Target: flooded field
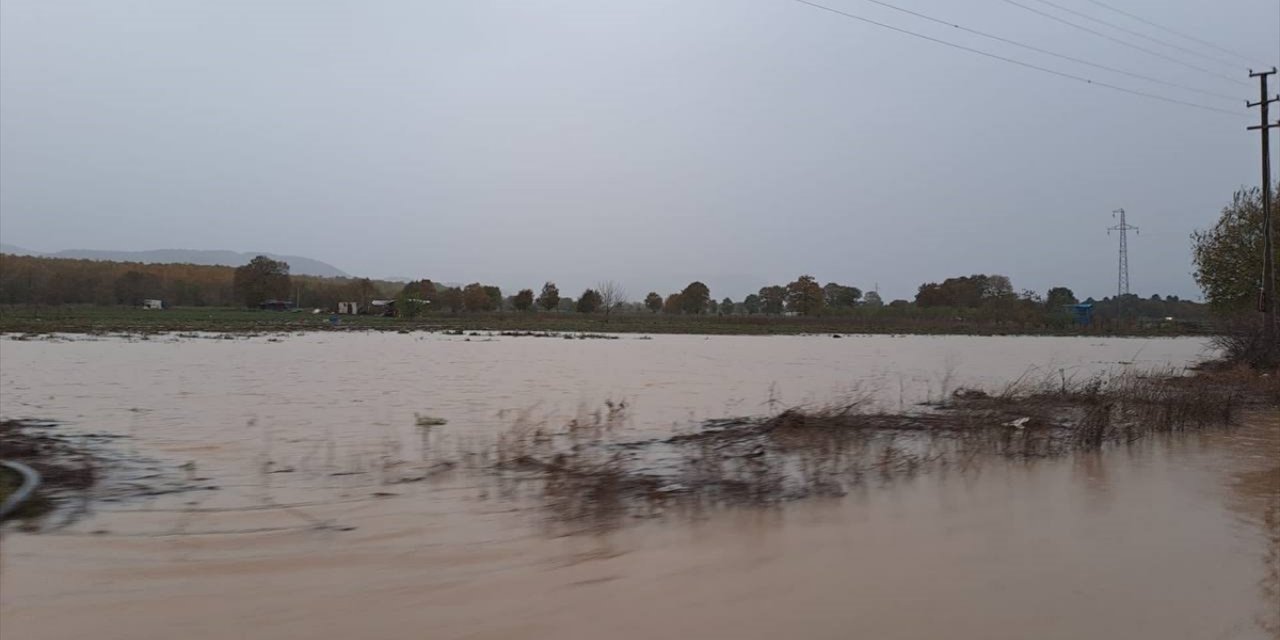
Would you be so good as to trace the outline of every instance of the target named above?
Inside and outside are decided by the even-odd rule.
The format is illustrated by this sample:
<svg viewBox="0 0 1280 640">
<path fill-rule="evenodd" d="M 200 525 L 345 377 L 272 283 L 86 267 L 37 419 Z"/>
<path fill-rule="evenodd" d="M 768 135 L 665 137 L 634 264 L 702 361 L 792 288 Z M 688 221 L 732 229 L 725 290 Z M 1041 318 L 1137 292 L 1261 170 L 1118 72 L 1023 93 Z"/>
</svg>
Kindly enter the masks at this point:
<svg viewBox="0 0 1280 640">
<path fill-rule="evenodd" d="M 0 554 L 0 615 L 5 636 L 26 638 L 423 637 L 435 638 L 766 637 L 969 638 L 1273 638 L 1280 632 L 1280 416 L 1251 413 L 1237 429 L 1140 440 L 1123 447 L 1051 460 L 992 462 L 867 483 L 841 497 L 815 498 L 761 507 L 655 514 L 614 527 L 566 532 L 521 491 L 468 472 L 469 461 L 514 427 L 549 428 L 616 416 L 616 432 L 643 438 L 691 432 L 708 419 L 758 415 L 857 396 L 894 412 L 945 397 L 960 387 L 994 387 L 1025 378 L 1068 379 L 1134 368 L 1183 367 L 1208 355 L 1199 339 L 1122 339 L 845 336 L 778 337 L 624 336 L 613 339 L 373 333 L 322 333 L 223 339 L 216 336 L 0 340 L 0 416 L 58 421 L 70 432 L 127 436 L 110 444 L 127 464 L 85 515 L 57 520 L 40 535 L 7 528 Z M 176 476 L 184 490 L 140 497 L 127 489 Z"/>
</svg>

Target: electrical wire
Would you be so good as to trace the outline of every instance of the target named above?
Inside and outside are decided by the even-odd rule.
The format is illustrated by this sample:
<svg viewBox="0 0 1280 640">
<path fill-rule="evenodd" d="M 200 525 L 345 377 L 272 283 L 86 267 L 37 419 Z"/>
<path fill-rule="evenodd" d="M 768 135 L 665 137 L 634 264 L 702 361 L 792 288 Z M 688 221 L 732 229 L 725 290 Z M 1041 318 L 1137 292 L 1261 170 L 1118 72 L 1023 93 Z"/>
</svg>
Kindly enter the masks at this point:
<svg viewBox="0 0 1280 640">
<path fill-rule="evenodd" d="M 900 7 L 881 0 L 865 0 L 865 1 L 929 21 L 1003 43 L 1099 69 L 1162 85 L 1211 96 L 1238 103 L 1240 97 L 1197 88 L 1110 66 L 1053 51 L 1000 36 L 967 27 L 912 10 Z"/>
<path fill-rule="evenodd" d="M 1065 19 L 1052 14 L 1018 2 L 1014 0 L 1003 0 L 1004 2 L 1080 30 L 1100 37 L 1129 48 L 1134 49 L 1194 70 L 1239 84 L 1248 85 L 1247 82 L 1195 65 L 1167 55 L 1126 41 Z"/>
<path fill-rule="evenodd" d="M 1144 34 L 1138 31 L 1126 28 L 1087 14 L 1055 3 L 1049 0 L 1036 0 L 1037 2 L 1085 19 L 1149 41 L 1209 60 L 1235 68 L 1237 63 L 1213 56 Z"/>
<path fill-rule="evenodd" d="M 940 39 L 877 21 L 808 0 L 793 0 L 795 2 L 845 17 L 914 37 L 1008 63 L 1084 83 L 1120 92 L 1165 102 L 1239 117 L 1246 114 L 1237 112 L 1119 86 L 1056 70 L 1008 57 Z"/>
<path fill-rule="evenodd" d="M 1233 56 L 1245 62 L 1249 62 L 1250 58 L 1234 51 L 1225 48 L 1208 41 L 1163 26 L 1134 14 L 1102 2 L 1098 0 L 1087 0 L 1091 3 L 1129 18 L 1166 32 L 1198 43 L 1205 46 Z"/>
</svg>

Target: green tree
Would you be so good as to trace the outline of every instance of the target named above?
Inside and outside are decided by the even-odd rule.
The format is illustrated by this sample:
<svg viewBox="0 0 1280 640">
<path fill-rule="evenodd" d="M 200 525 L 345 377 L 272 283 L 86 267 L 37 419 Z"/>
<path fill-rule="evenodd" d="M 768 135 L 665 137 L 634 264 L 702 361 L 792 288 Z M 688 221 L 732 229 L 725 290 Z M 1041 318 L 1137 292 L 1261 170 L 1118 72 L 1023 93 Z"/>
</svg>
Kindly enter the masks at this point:
<svg viewBox="0 0 1280 640">
<path fill-rule="evenodd" d="M 513 300 L 513 307 L 518 311 L 527 311 L 531 309 L 534 303 L 534 292 L 530 289 L 521 289 L 516 295 Z"/>
<path fill-rule="evenodd" d="M 437 287 L 430 279 L 423 279 L 418 281 L 413 281 L 405 284 L 400 293 L 410 299 L 414 299 L 424 301 L 430 304 L 437 304 Z"/>
<path fill-rule="evenodd" d="M 680 294 L 675 293 L 667 296 L 668 297 L 664 300 L 663 309 L 664 314 L 674 315 L 682 313 L 683 305 Z"/>
<path fill-rule="evenodd" d="M 825 298 L 823 289 L 812 276 L 802 275 L 795 281 L 789 284 L 786 289 L 787 306 L 789 310 L 807 316 L 820 314 L 825 304 Z"/>
<path fill-rule="evenodd" d="M 289 273 L 289 266 L 286 262 L 273 260 L 260 254 L 245 265 L 235 269 L 233 277 L 233 288 L 237 298 L 249 307 L 256 307 L 266 300 L 287 298 L 291 290 L 291 283 Z"/>
<path fill-rule="evenodd" d="M 663 306 L 663 299 L 657 292 L 649 292 L 644 301 L 645 307 L 652 312 L 656 313 L 662 310 Z"/>
<path fill-rule="evenodd" d="M 116 279 L 113 286 L 116 302 L 124 305 L 139 306 L 147 299 L 159 298 L 162 287 L 161 279 L 156 274 L 134 270 L 129 270 Z"/>
<path fill-rule="evenodd" d="M 976 274 L 968 276 L 949 278 L 941 283 L 928 283 L 920 285 L 916 298 L 916 305 L 922 307 L 953 307 L 976 308 L 991 300 L 1005 300 L 1016 298 L 1011 282 L 1007 276 Z"/>
<path fill-rule="evenodd" d="M 945 289 L 943 284 L 933 283 L 924 283 L 919 286 L 915 299 L 915 304 L 920 307 L 925 308 L 947 306 L 953 306 L 956 298 L 952 293 Z"/>
<path fill-rule="evenodd" d="M 178 279 L 172 283 L 172 295 L 175 306 L 205 306 L 206 304 L 203 288 L 199 283 L 188 281 L 184 279 Z"/>
<path fill-rule="evenodd" d="M 502 304 L 503 300 L 500 288 L 496 286 L 484 286 L 483 289 L 489 300 L 487 310 L 493 311 L 494 310 L 502 311 Z"/>
<path fill-rule="evenodd" d="M 560 303 L 560 296 L 558 288 L 554 282 L 547 281 L 543 286 L 541 292 L 536 301 L 538 305 L 547 311 L 552 311 L 557 309 Z"/>
<path fill-rule="evenodd" d="M 884 303 L 879 293 L 873 290 L 873 291 L 866 292 L 863 304 L 869 308 L 879 308 L 884 306 Z"/>
<path fill-rule="evenodd" d="M 405 284 L 396 295 L 396 317 L 417 317 L 440 303 L 440 296 L 435 290 L 435 284 L 426 278 Z"/>
<path fill-rule="evenodd" d="M 580 313 L 594 313 L 599 310 L 603 302 L 601 295 L 596 290 L 587 288 L 579 298 L 576 305 L 576 311 Z"/>
<path fill-rule="evenodd" d="M 787 297 L 787 291 L 785 287 L 774 285 L 763 287 L 759 292 L 759 296 L 761 303 L 761 310 L 767 314 L 781 314 L 784 310 Z"/>
<path fill-rule="evenodd" d="M 358 302 L 362 309 L 368 309 L 372 300 L 378 295 L 378 290 L 375 284 L 369 278 L 360 278 L 349 281 L 343 291 L 344 295 L 348 300 Z"/>
<path fill-rule="evenodd" d="M 720 302 L 719 309 L 719 313 L 722 315 L 731 315 L 734 313 L 735 307 L 734 303 L 731 298 L 727 297 Z"/>
<path fill-rule="evenodd" d="M 412 296 L 410 290 L 402 289 L 396 297 L 395 308 L 395 317 L 411 319 L 420 315 L 427 305 L 426 301 L 416 297 Z"/>
<path fill-rule="evenodd" d="M 457 287 L 449 287 L 440 292 L 440 301 L 442 306 L 449 309 L 452 313 L 457 314 L 464 306 L 464 299 L 463 290 Z"/>
<path fill-rule="evenodd" d="M 477 282 L 466 285 L 462 290 L 463 304 L 466 311 L 473 312 L 488 311 L 491 307 L 491 299 L 484 286 Z"/>
<path fill-rule="evenodd" d="M 826 284 L 823 288 L 824 302 L 826 306 L 833 308 L 851 308 L 855 306 L 862 297 L 863 293 L 858 287 L 841 285 L 834 282 Z"/>
<path fill-rule="evenodd" d="M 684 313 L 691 314 L 702 314 L 707 310 L 711 298 L 709 288 L 698 280 L 691 283 L 680 293 L 681 309 Z"/>
<path fill-rule="evenodd" d="M 1216 224 L 1209 229 L 1196 231 L 1192 234 L 1194 277 L 1214 311 L 1221 313 L 1239 312 L 1255 308 L 1262 284 L 1263 226 L 1263 212 L 1261 190 L 1257 188 L 1240 189 L 1233 195 L 1232 202 L 1223 209 Z M 1275 222 L 1280 215 L 1280 197 L 1272 201 L 1272 218 Z M 1276 244 L 1276 259 L 1280 265 L 1280 243 Z"/>
<path fill-rule="evenodd" d="M 761 312 L 761 299 L 759 295 L 755 294 L 750 294 L 744 298 L 743 305 L 744 311 L 748 314 L 755 314 Z"/>
<path fill-rule="evenodd" d="M 1049 289 L 1046 295 L 1046 300 L 1045 304 L 1049 311 L 1054 312 L 1061 311 L 1063 306 L 1077 304 L 1078 300 L 1070 288 L 1060 286 Z"/>
<path fill-rule="evenodd" d="M 1016 296 L 1014 288 L 1009 277 L 997 274 L 987 275 L 987 287 L 984 293 L 984 297 L 991 298 L 1010 298 Z"/>
</svg>

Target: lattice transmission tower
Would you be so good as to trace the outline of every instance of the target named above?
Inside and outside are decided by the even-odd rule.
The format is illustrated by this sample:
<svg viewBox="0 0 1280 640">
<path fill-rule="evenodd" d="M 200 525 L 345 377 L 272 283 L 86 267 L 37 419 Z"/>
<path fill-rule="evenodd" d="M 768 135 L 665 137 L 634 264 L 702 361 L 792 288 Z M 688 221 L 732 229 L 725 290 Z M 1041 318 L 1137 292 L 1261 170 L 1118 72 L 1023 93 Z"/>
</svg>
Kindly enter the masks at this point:
<svg viewBox="0 0 1280 640">
<path fill-rule="evenodd" d="M 1139 234 L 1139 227 L 1127 224 L 1125 210 L 1121 208 L 1113 211 L 1113 217 L 1119 216 L 1119 224 L 1108 228 L 1108 235 L 1113 231 L 1119 231 L 1119 254 L 1117 300 L 1117 318 L 1119 318 L 1122 308 L 1122 299 L 1130 293 L 1127 243 L 1127 231 L 1132 230 Z"/>
</svg>

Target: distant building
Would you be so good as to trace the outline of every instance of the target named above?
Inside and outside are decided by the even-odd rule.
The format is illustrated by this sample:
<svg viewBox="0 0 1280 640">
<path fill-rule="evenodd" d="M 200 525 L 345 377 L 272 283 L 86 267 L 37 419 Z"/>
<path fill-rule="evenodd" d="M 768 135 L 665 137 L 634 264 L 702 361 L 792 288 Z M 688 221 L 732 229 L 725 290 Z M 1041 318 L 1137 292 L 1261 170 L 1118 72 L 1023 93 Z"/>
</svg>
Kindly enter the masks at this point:
<svg viewBox="0 0 1280 640">
<path fill-rule="evenodd" d="M 358 302 L 337 302 L 337 313 L 341 315 L 355 315 L 360 313 L 360 307 Z"/>
<path fill-rule="evenodd" d="M 142 301 L 142 308 L 152 310 L 161 310 L 165 307 L 163 301 L 158 299 L 146 299 Z"/>
<path fill-rule="evenodd" d="M 294 309 L 294 305 L 293 301 L 273 299 L 260 303 L 259 307 L 261 310 L 280 311 L 288 311 Z"/>
<path fill-rule="evenodd" d="M 1063 305 L 1063 309 L 1071 315 L 1076 324 L 1083 325 L 1090 325 L 1093 321 L 1093 316 L 1094 304 L 1086 303 Z"/>
</svg>

